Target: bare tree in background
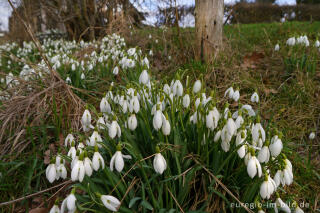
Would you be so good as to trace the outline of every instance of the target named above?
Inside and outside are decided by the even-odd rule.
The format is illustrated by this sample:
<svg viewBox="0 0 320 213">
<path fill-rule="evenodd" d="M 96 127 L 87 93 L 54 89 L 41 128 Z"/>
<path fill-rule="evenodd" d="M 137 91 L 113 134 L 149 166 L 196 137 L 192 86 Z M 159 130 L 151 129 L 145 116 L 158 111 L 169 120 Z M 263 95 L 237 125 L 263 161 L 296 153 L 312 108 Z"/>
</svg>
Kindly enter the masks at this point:
<svg viewBox="0 0 320 213">
<path fill-rule="evenodd" d="M 57 29 L 62 32 L 67 34 L 70 39 L 77 39 L 93 40 L 108 33 L 117 32 L 129 25 L 138 24 L 144 19 L 144 15 L 137 10 L 129 0 L 20 0 L 20 3 L 16 4 L 18 13 L 27 21 L 35 33 L 42 32 L 51 29 Z M 9 22 L 9 29 L 13 36 L 23 33 L 17 33 L 19 30 L 24 28 L 19 25 L 21 24 L 14 13 Z M 26 35 L 21 35 L 21 40 L 25 39 Z"/>
<path fill-rule="evenodd" d="M 196 0 L 195 10 L 196 44 L 196 58 L 206 62 L 210 62 L 219 49 L 222 44 L 223 26 L 224 4 L 224 0 Z"/>
</svg>

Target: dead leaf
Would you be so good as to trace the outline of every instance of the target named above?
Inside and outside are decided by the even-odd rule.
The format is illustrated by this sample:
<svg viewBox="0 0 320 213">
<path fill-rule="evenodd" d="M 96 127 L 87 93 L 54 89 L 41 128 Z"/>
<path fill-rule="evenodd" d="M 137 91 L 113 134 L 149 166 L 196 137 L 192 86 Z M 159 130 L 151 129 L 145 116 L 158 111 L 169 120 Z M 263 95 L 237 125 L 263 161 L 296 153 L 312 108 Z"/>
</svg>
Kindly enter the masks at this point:
<svg viewBox="0 0 320 213">
<path fill-rule="evenodd" d="M 241 65 L 242 68 L 246 69 L 250 68 L 253 69 L 257 67 L 256 65 L 260 63 L 260 60 L 264 58 L 265 56 L 262 52 L 258 52 L 254 51 L 251 55 L 245 55 L 244 58 L 243 63 Z"/>
<path fill-rule="evenodd" d="M 272 89 L 264 88 L 264 93 L 265 91 L 266 96 L 269 96 L 270 93 L 275 94 L 279 93 L 278 92 L 277 90 L 270 88 Z"/>
<path fill-rule="evenodd" d="M 56 153 L 56 148 L 54 143 L 50 143 L 52 144 L 49 144 L 49 148 L 52 153 Z"/>
<path fill-rule="evenodd" d="M 59 147 L 63 147 L 64 145 L 64 138 L 63 134 L 60 134 L 59 136 L 59 140 L 58 145 Z"/>
<path fill-rule="evenodd" d="M 44 153 L 44 164 L 49 164 L 50 162 L 50 150 L 46 150 Z"/>
<path fill-rule="evenodd" d="M 50 211 L 46 208 L 34 208 L 36 209 L 32 209 L 28 212 L 31 213 L 46 213 Z"/>
</svg>

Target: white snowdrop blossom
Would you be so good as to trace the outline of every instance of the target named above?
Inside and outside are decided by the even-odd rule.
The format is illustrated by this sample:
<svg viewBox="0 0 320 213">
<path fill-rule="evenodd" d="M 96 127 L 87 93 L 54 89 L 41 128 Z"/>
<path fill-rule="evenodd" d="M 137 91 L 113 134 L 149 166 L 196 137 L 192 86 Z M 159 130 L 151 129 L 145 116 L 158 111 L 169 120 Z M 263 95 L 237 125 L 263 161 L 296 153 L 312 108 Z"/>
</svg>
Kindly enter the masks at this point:
<svg viewBox="0 0 320 213">
<path fill-rule="evenodd" d="M 128 118 L 128 128 L 133 131 L 135 130 L 137 126 L 137 121 L 136 116 L 137 115 L 133 114 Z"/>
<path fill-rule="evenodd" d="M 92 168 L 96 171 L 97 171 L 101 168 L 104 169 L 105 165 L 104 159 L 103 158 L 99 152 L 98 151 L 98 147 L 94 148 L 97 150 L 94 153 L 92 160 Z"/>
<path fill-rule="evenodd" d="M 234 92 L 232 98 L 236 103 L 238 101 L 240 97 L 240 93 L 238 89 L 235 91 Z"/>
<path fill-rule="evenodd" d="M 109 195 L 102 195 L 100 198 L 105 207 L 111 211 L 116 212 L 117 212 L 121 204 L 119 200 L 113 196 Z"/>
<path fill-rule="evenodd" d="M 131 159 L 131 156 L 129 155 L 123 155 L 121 151 L 121 145 L 119 144 L 118 143 L 117 150 L 113 156 L 112 157 L 110 163 L 110 170 L 113 171 L 114 169 L 114 168 L 119 172 L 121 172 L 123 170 L 124 166 L 124 158 L 127 159 Z"/>
<path fill-rule="evenodd" d="M 250 100 L 252 101 L 250 102 L 257 103 L 259 102 L 259 95 L 256 93 L 258 92 L 254 92 L 252 95 Z"/>
<path fill-rule="evenodd" d="M 60 213 L 60 209 L 59 209 L 58 205 L 54 204 L 56 205 L 53 205 L 49 212 L 50 213 Z"/>
<path fill-rule="evenodd" d="M 248 163 L 247 168 L 248 175 L 252 178 L 253 178 L 257 175 L 259 177 L 261 177 L 262 173 L 261 165 L 260 164 L 258 160 L 255 156 L 253 156 L 249 159 Z"/>
<path fill-rule="evenodd" d="M 150 81 L 149 75 L 147 71 L 148 70 L 143 70 L 140 75 L 139 79 L 139 83 L 142 84 L 146 85 L 147 83 L 148 85 L 149 79 Z"/>
<path fill-rule="evenodd" d="M 266 175 L 265 178 L 264 182 L 261 184 L 260 189 L 260 194 L 262 199 L 270 199 L 271 195 L 273 194 L 276 189 L 277 188 L 275 183 L 273 179 L 268 175 Z"/>
<path fill-rule="evenodd" d="M 280 197 L 279 196 L 276 200 L 274 209 L 276 213 L 279 213 L 277 212 L 282 211 L 286 213 L 291 213 L 291 211 L 287 204 L 286 203 L 282 201 Z"/>
<path fill-rule="evenodd" d="M 84 164 L 82 158 L 83 160 L 83 156 L 81 156 L 79 160 L 78 159 L 72 169 L 71 174 L 71 179 L 73 182 L 77 181 L 82 182 L 85 175 L 85 169 Z"/>
<path fill-rule="evenodd" d="M 65 141 L 64 145 L 67 146 L 71 146 L 72 142 L 74 142 L 74 137 L 70 132 L 65 139 Z"/>
<path fill-rule="evenodd" d="M 193 93 L 198 93 L 201 89 L 201 82 L 202 81 L 198 80 L 194 83 L 193 89 Z"/>
<path fill-rule="evenodd" d="M 83 114 L 82 119 L 81 117 L 81 122 L 84 132 L 87 132 L 92 128 L 94 127 L 91 125 L 91 115 L 88 109 L 86 109 Z"/>
<path fill-rule="evenodd" d="M 312 140 L 315 138 L 315 133 L 313 132 L 312 131 L 309 135 L 309 139 Z"/>
<path fill-rule="evenodd" d="M 163 119 L 162 129 L 162 133 L 167 136 L 170 135 L 171 127 L 170 123 L 167 119 Z"/>
<path fill-rule="evenodd" d="M 275 50 L 276 52 L 280 50 L 280 48 L 279 44 L 276 44 L 274 48 L 274 52 Z"/>
<path fill-rule="evenodd" d="M 165 159 L 160 152 L 159 148 L 157 146 L 156 149 L 157 153 L 156 153 L 153 161 L 153 165 L 154 169 L 156 172 L 156 173 L 161 174 L 166 170 L 167 166 L 167 164 Z"/>
<path fill-rule="evenodd" d="M 184 108 L 188 108 L 190 104 L 190 98 L 189 94 L 186 94 L 183 98 L 183 104 Z"/>
<path fill-rule="evenodd" d="M 56 178 L 57 173 L 56 166 L 54 163 L 51 163 L 51 165 L 50 163 L 46 169 L 46 177 L 50 183 L 53 183 Z"/>
<path fill-rule="evenodd" d="M 234 90 L 233 87 L 228 88 L 225 92 L 224 97 L 230 97 L 228 98 L 232 99 L 234 94 Z"/>
<path fill-rule="evenodd" d="M 277 136 L 275 136 L 271 139 L 271 143 L 269 147 L 270 152 L 273 157 L 277 157 L 281 152 L 283 148 L 283 144 L 281 139 Z"/>
</svg>

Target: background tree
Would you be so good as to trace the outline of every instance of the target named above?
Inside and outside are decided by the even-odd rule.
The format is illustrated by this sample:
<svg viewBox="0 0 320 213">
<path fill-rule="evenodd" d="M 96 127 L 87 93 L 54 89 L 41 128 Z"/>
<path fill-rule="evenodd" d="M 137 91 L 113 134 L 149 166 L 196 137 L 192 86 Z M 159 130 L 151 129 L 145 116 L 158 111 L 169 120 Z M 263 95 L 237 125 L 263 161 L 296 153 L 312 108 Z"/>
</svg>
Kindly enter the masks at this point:
<svg viewBox="0 0 320 213">
<path fill-rule="evenodd" d="M 223 27 L 224 4 L 224 0 L 196 0 L 195 8 L 196 42 L 196 58 L 206 62 L 210 62 L 221 46 L 222 45 Z"/>
</svg>

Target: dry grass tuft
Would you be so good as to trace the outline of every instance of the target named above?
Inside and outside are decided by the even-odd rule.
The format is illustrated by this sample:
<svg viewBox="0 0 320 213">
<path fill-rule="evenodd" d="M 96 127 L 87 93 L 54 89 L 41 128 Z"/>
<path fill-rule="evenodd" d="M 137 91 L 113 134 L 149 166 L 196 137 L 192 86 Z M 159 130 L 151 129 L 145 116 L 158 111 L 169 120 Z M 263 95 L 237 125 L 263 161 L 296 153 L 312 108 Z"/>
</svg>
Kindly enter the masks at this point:
<svg viewBox="0 0 320 213">
<path fill-rule="evenodd" d="M 31 143 L 26 136 L 26 127 L 30 127 L 39 126 L 54 119 L 61 118 L 61 129 L 71 128 L 76 130 L 79 129 L 79 117 L 81 114 L 83 107 L 83 102 L 78 96 L 73 93 L 69 85 L 68 85 L 61 79 L 50 74 L 41 78 L 34 76 L 33 80 L 28 81 L 18 78 L 14 79 L 20 83 L 12 87 L 7 87 L 2 93 L 9 94 L 9 99 L 3 101 L 0 111 L 0 121 L 1 125 L 0 132 L 0 158 L 8 154 L 13 154 L 18 155 Z"/>
</svg>

